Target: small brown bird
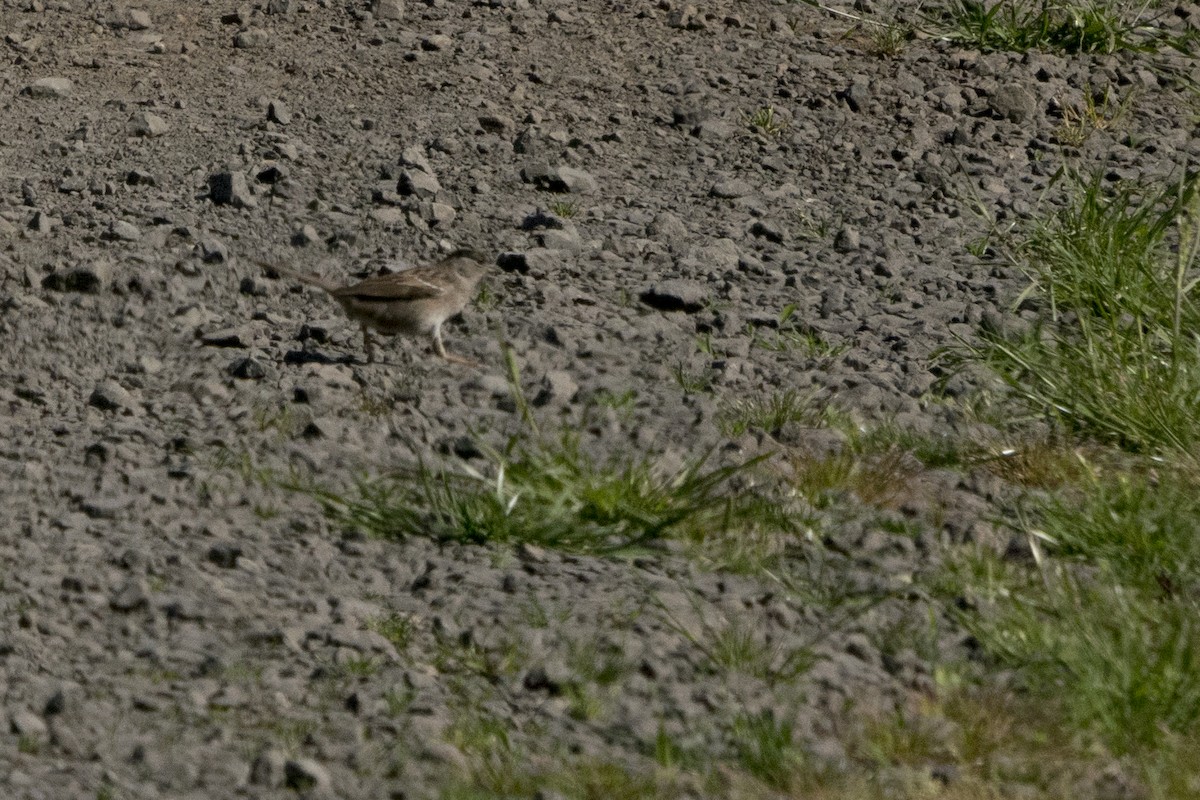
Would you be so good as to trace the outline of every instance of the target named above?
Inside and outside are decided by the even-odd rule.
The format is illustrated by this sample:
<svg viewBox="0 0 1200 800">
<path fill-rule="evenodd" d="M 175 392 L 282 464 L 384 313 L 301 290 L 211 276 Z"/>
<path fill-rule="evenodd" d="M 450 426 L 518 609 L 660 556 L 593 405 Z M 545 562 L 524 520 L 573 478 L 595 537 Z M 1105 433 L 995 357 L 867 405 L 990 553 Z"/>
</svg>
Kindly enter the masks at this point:
<svg viewBox="0 0 1200 800">
<path fill-rule="evenodd" d="M 255 262 L 266 269 L 322 289 L 340 304 L 349 318 L 361 325 L 368 363 L 374 362 L 374 349 L 370 331 L 374 330 L 382 334 L 431 335 L 436 353 L 441 358 L 460 364 L 475 365 L 470 360 L 447 353 L 441 337 L 441 326 L 448 319 L 461 312 L 472 298 L 478 283 L 486 271 L 485 256 L 475 251 L 457 250 L 439 262 L 394 273 L 374 276 L 348 286 L 339 286 L 317 275 L 306 274 L 256 259 Z"/>
</svg>

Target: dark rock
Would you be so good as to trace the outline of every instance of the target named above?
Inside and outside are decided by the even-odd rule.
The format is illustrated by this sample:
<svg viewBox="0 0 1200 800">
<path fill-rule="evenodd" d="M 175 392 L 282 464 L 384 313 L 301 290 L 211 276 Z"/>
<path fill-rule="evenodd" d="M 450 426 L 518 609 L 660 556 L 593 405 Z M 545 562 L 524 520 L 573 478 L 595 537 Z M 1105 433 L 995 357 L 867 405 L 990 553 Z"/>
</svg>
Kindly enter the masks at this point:
<svg viewBox="0 0 1200 800">
<path fill-rule="evenodd" d="M 644 290 L 639 296 L 641 301 L 653 308 L 663 311 L 683 311 L 689 313 L 694 313 L 704 309 L 709 295 L 702 285 L 694 281 L 678 280 L 671 280 L 655 284 Z"/>
<path fill-rule="evenodd" d="M 245 357 L 234 362 L 230 368 L 230 373 L 236 378 L 254 380 L 259 380 L 265 377 L 267 373 L 266 369 L 262 363 L 253 357 Z"/>
<path fill-rule="evenodd" d="M 208 181 L 211 201 L 219 205 L 229 204 L 237 208 L 248 208 L 257 206 L 257 202 L 249 186 L 245 176 L 239 172 L 221 172 L 210 175 Z"/>
</svg>

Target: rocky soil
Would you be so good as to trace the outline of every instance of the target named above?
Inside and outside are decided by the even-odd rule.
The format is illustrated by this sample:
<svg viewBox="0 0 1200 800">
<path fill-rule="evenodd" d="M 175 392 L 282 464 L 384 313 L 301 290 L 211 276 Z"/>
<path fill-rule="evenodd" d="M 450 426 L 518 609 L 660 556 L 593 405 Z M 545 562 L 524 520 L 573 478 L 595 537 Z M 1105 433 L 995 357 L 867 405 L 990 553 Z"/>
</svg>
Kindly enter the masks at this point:
<svg viewBox="0 0 1200 800">
<path fill-rule="evenodd" d="M 804 4 L 751 0 L 593 0 L 271 0 L 257 4 L 0 0 L 0 509 L 0 787 L 7 798 L 435 797 L 474 768 L 472 744 L 491 739 L 547 763 L 584 757 L 635 771 L 650 763 L 664 736 L 713 760 L 727 755 L 732 720 L 765 711 L 794 721 L 796 738 L 821 768 L 850 769 L 844 723 L 930 691 L 936 661 L 964 654 L 964 634 L 911 584 L 944 544 L 996 537 L 987 508 L 1001 488 L 992 476 L 925 469 L 883 516 L 846 506 L 814 517 L 824 528 L 794 566 L 827 592 L 874 602 L 822 603 L 779 574 L 733 571 L 688 549 L 606 559 L 526 546 L 375 540 L 326 518 L 317 503 L 267 478 L 300 473 L 336 487 L 416 458 L 462 460 L 486 469 L 472 439 L 497 444 L 519 427 L 503 352 L 510 347 L 542 425 L 581 428 L 586 449 L 646 453 L 675 465 L 715 448 L 717 462 L 840 446 L 829 429 L 739 430 L 723 423 L 741 404 L 790 392 L 834 403 L 854 420 L 935 436 L 966 425 L 952 401 L 981 386 L 982 375 L 944 376 L 933 356 L 985 324 L 1004 324 L 1025 281 L 1017 269 L 970 256 L 967 245 L 1043 212 L 1044 192 L 1062 166 L 1103 164 L 1113 178 L 1171 174 L 1200 157 L 1194 102 L 1168 77 L 1191 67 L 1179 54 L 1089 57 L 981 53 L 921 36 L 892 58 L 876 54 L 867 29 Z M 460 245 L 497 256 L 484 293 L 446 333 L 448 347 L 483 363 L 478 371 L 430 358 L 426 341 L 386 342 L 383 363 L 365 364 L 358 331 L 324 295 L 264 275 L 248 258 L 267 258 L 348 281 L 380 268 L 425 263 Z M 1063 134 L 1064 112 L 1104 86 L 1132 104 L 1121 125 L 1073 146 Z M 712 644 L 739 636 L 762 657 L 756 669 L 725 669 Z M 1161 24 L 1200 26 L 1200 6 L 1181 2 Z"/>
</svg>

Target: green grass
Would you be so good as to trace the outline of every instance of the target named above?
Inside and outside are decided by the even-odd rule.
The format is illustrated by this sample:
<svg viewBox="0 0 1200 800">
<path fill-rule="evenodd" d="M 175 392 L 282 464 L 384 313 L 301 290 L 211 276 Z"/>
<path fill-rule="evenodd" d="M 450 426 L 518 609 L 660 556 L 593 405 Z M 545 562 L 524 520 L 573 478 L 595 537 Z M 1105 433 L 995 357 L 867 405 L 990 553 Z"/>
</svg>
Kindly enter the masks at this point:
<svg viewBox="0 0 1200 800">
<path fill-rule="evenodd" d="M 388 616 L 368 621 L 367 628 L 387 638 L 393 645 L 397 653 L 402 655 L 406 652 L 414 634 L 414 624 L 413 617 L 391 612 Z"/>
<path fill-rule="evenodd" d="M 1200 353 L 1194 333 L 1200 329 L 1200 309 L 1194 301 L 1200 234 L 1200 184 L 1194 172 L 1176 184 L 1121 185 L 1109 190 L 1100 177 L 1077 181 L 1071 202 L 1030 235 L 1019 251 L 1032 281 L 1025 297 L 1042 308 L 1041 318 L 1027 332 L 1011 334 L 982 330 L 982 344 L 972 346 L 970 358 L 992 368 L 1031 409 L 1047 413 L 1071 432 L 1134 451 L 1197 458 L 1200 441 Z"/>
<path fill-rule="evenodd" d="M 1031 282 L 1018 302 L 1037 313 L 1028 331 L 981 330 L 982 343 L 966 347 L 965 361 L 990 367 L 1008 387 L 1010 403 L 998 406 L 1014 422 L 1032 413 L 1049 423 L 1050 435 L 1015 437 L 1010 446 L 969 462 L 1027 490 L 1006 508 L 996 507 L 1024 546 L 1001 557 L 989 551 L 948 551 L 946 565 L 929 570 L 930 585 L 977 642 L 981 682 L 1001 673 L 1019 696 L 1008 719 L 1020 751 L 1057 744 L 1077 775 L 1116 761 L 1155 799 L 1193 796 L 1198 775 L 1192 761 L 1200 736 L 1200 516 L 1200 346 L 1200 310 L 1194 300 L 1200 244 L 1200 178 L 1191 172 L 1176 181 L 1109 185 L 1100 177 L 1072 178 L 1063 206 L 1012 245 Z M 994 730 L 972 733 L 977 756 L 986 766 L 1003 757 Z M 894 721 L 882 743 L 897 753 L 908 747 L 913 760 L 944 757 L 906 744 Z M 1036 757 L 1023 756 L 1019 773 L 1032 784 L 1053 784 Z M 999 773 L 990 767 L 979 778 L 993 781 Z"/>
<path fill-rule="evenodd" d="M 1062 121 L 1054 132 L 1054 137 L 1058 142 L 1075 147 L 1081 147 L 1095 132 L 1115 129 L 1127 115 L 1136 96 L 1136 92 L 1129 90 L 1121 100 L 1116 100 L 1111 85 L 1101 93 L 1092 92 L 1088 87 L 1084 88 L 1082 105 L 1067 105 L 1062 108 Z"/>
<path fill-rule="evenodd" d="M 794 727 L 790 720 L 776 717 L 773 711 L 767 710 L 760 713 L 739 715 L 732 724 L 731 737 L 737 762 L 745 771 L 771 788 L 786 791 L 792 789 L 798 777 L 803 774 L 804 758 L 794 739 Z"/>
<path fill-rule="evenodd" d="M 1097 733 L 1114 752 L 1150 752 L 1161 745 L 1166 735 L 1200 735 L 1200 601 L 1196 600 L 1200 577 L 1200 502 L 1195 481 L 1184 475 L 1167 474 L 1156 480 L 1125 475 L 1095 480 L 1083 489 L 1040 499 L 1028 513 L 1026 532 L 1037 562 L 1030 569 L 988 562 L 964 570 L 959 589 L 978 599 L 982 609 L 965 620 L 982 645 L 1001 665 L 1018 670 L 1029 690 L 1061 699 L 1074 726 Z"/>
<path fill-rule="evenodd" d="M 796 424 L 808 427 L 820 427 L 826 420 L 825 409 L 809 395 L 805 395 L 793 389 L 788 389 L 771 394 L 765 398 L 749 397 L 728 401 L 721 407 L 717 422 L 722 434 L 735 438 L 754 428 L 776 436 L 787 424 Z"/>
<path fill-rule="evenodd" d="M 1051 3 L 1040 0 L 1002 0 L 984 3 L 979 0 L 953 0 L 928 19 L 932 28 L 947 38 L 978 49 L 1023 52 L 1034 50 L 1072 54 L 1110 54 L 1123 51 L 1148 52 L 1167 47 L 1186 50 L 1190 42 L 1153 26 L 1156 16 L 1147 14 L 1150 4 L 1141 0 L 1057 0 Z M 1156 15 L 1167 13 L 1161 9 Z"/>
<path fill-rule="evenodd" d="M 732 466 L 712 467 L 704 455 L 677 469 L 666 471 L 651 457 L 623 452 L 602 458 L 586 454 L 577 438 L 567 433 L 556 439 L 526 438 L 514 443 L 507 453 L 493 453 L 491 468 L 486 474 L 466 467 L 433 468 L 422 464 L 375 478 L 361 479 L 345 492 L 300 483 L 293 486 L 314 496 L 338 522 L 382 538 L 417 536 L 470 543 L 523 542 L 581 552 L 610 552 L 648 545 L 665 538 L 683 538 L 699 542 L 713 533 L 772 525 L 786 527 L 787 518 L 767 494 L 745 490 L 762 458 Z"/>
<path fill-rule="evenodd" d="M 746 124 L 769 137 L 773 137 L 781 133 L 787 126 L 786 122 L 777 116 L 773 106 L 768 105 L 760 108 L 744 117 Z"/>
</svg>

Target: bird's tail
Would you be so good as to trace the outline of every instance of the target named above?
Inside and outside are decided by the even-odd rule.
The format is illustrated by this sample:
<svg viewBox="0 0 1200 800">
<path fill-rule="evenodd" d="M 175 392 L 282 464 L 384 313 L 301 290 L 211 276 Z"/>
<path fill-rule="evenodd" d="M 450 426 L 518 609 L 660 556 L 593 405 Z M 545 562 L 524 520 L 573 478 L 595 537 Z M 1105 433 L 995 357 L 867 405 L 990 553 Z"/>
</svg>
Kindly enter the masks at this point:
<svg viewBox="0 0 1200 800">
<path fill-rule="evenodd" d="M 281 265 L 252 257 L 250 260 L 268 272 L 291 279 L 331 292 L 338 288 L 337 285 L 318 275 L 311 273 L 303 273 Z"/>
</svg>

